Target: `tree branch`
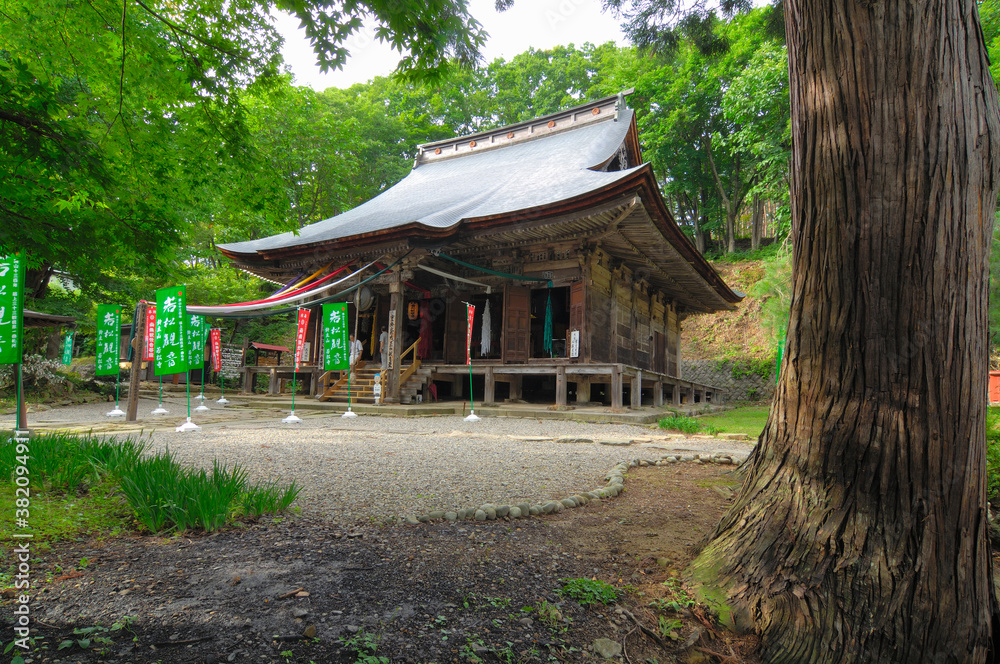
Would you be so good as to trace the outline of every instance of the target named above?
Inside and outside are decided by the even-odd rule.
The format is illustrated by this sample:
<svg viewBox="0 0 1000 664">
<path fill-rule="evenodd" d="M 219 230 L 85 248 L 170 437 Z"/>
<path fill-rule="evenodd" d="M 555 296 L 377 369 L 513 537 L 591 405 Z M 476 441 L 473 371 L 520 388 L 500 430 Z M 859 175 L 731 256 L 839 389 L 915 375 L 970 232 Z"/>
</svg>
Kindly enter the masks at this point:
<svg viewBox="0 0 1000 664">
<path fill-rule="evenodd" d="M 186 30 L 178 25 L 173 23 L 166 18 L 162 16 L 148 6 L 141 0 L 136 0 L 137 4 L 144 9 L 154 17 L 168 26 L 173 30 L 189 37 L 209 48 L 239 60 L 245 60 L 247 59 L 238 54 L 210 42 Z"/>
<path fill-rule="evenodd" d="M 726 194 L 725 190 L 720 178 L 712 155 L 711 138 L 711 134 L 705 134 L 706 144 L 706 152 L 715 184 L 718 192 L 723 201 L 727 209 L 727 212 L 731 212 L 731 204 L 730 200 Z"/>
</svg>

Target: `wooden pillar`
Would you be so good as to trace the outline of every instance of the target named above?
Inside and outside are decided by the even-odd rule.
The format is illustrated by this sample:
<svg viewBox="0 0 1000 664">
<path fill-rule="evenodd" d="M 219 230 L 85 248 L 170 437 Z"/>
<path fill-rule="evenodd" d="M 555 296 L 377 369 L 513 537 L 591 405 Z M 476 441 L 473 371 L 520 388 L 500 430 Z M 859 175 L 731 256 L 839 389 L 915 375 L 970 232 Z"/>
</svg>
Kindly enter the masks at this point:
<svg viewBox="0 0 1000 664">
<path fill-rule="evenodd" d="M 631 384 L 631 409 L 639 409 L 641 406 L 641 396 L 642 374 L 642 370 L 637 370 L 635 376 L 632 377 Z"/>
<path fill-rule="evenodd" d="M 681 325 L 680 320 L 680 312 L 677 310 L 675 320 L 677 321 L 676 338 L 677 378 L 681 378 L 683 377 L 681 348 L 682 344 Z"/>
<path fill-rule="evenodd" d="M 132 341 L 132 357 L 126 413 L 126 421 L 133 422 L 137 420 L 137 414 L 141 376 L 142 357 L 145 346 L 146 319 L 147 303 L 140 302 L 137 306 L 135 320 L 138 327 Z"/>
<path fill-rule="evenodd" d="M 270 367 L 269 393 L 272 395 L 276 395 L 279 393 L 278 384 L 278 380 L 277 367 Z"/>
<path fill-rule="evenodd" d="M 680 385 L 675 382 L 672 389 L 672 402 L 674 406 L 680 405 L 681 401 L 680 389 Z"/>
<path fill-rule="evenodd" d="M 622 370 L 621 365 L 615 365 L 612 367 L 611 382 L 611 401 L 613 410 L 621 410 L 623 406 L 623 389 Z"/>
<path fill-rule="evenodd" d="M 241 389 L 243 394 L 252 394 L 254 386 L 254 375 L 247 369 L 249 342 L 249 338 L 245 336 L 243 339 L 242 358 L 242 364 L 244 368 L 242 372 L 242 384 Z"/>
<path fill-rule="evenodd" d="M 389 321 L 391 329 L 387 329 L 390 360 L 387 366 L 388 376 L 385 382 L 387 393 L 383 397 L 383 403 L 400 403 L 400 390 L 401 386 L 399 380 L 401 369 L 401 353 L 405 350 L 402 346 L 402 329 L 404 313 L 404 295 L 401 277 L 403 271 L 401 266 L 393 272 L 394 280 L 389 284 L 390 298 Z"/>
<path fill-rule="evenodd" d="M 576 382 L 576 403 L 586 403 L 590 401 L 591 397 L 591 383 L 589 378 L 583 377 L 581 376 Z"/>
<path fill-rule="evenodd" d="M 509 382 L 510 388 L 510 392 L 509 399 L 513 401 L 523 399 L 523 392 L 522 388 L 523 382 L 521 375 L 516 374 L 510 376 Z"/>
<path fill-rule="evenodd" d="M 452 377 L 452 388 L 453 396 L 460 399 L 464 394 L 466 385 L 469 379 L 467 374 L 457 374 Z"/>
<path fill-rule="evenodd" d="M 608 360 L 613 363 L 618 361 L 618 306 L 617 291 L 619 278 L 616 270 L 612 270 L 610 278 L 610 298 L 611 296 L 609 319 L 609 334 L 610 346 Z M 611 401 L 614 402 L 614 396 Z"/>
<path fill-rule="evenodd" d="M 561 365 L 562 366 L 557 367 L 556 379 L 555 400 L 557 407 L 565 407 L 567 404 L 567 388 L 566 367 Z"/>
<path fill-rule="evenodd" d="M 484 394 L 483 403 L 486 404 L 491 404 L 495 403 L 495 381 L 494 370 L 492 366 L 487 366 L 485 372 Z"/>
<path fill-rule="evenodd" d="M 663 406 L 663 382 L 661 378 L 658 378 L 655 382 L 653 386 L 653 405 L 658 408 Z"/>
</svg>

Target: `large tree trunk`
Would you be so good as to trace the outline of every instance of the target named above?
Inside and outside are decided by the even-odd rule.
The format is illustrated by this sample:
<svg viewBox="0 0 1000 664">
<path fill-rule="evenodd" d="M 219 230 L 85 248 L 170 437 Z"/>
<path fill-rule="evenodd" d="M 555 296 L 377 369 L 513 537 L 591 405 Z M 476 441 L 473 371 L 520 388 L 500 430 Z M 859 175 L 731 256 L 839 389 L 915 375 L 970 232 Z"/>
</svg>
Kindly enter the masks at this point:
<svg viewBox="0 0 1000 664">
<path fill-rule="evenodd" d="M 973 0 L 785 0 L 791 82 L 792 135 L 791 200 L 794 253 L 793 293 L 785 359 L 770 417 L 737 500 L 689 571 L 707 597 L 728 602 L 737 619 L 761 632 L 765 662 L 985 662 L 996 608 L 987 535 L 984 432 L 987 356 L 987 256 L 996 201 L 1000 116 Z"/>
</svg>

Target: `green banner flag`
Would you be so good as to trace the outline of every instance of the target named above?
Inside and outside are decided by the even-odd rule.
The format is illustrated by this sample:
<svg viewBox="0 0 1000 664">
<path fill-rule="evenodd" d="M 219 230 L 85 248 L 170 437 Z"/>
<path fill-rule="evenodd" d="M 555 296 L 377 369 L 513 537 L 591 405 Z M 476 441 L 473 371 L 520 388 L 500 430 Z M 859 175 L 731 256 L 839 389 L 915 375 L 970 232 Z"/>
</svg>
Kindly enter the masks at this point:
<svg viewBox="0 0 1000 664">
<path fill-rule="evenodd" d="M 187 315 L 187 328 L 186 332 L 187 336 L 189 355 L 189 370 L 200 369 L 204 369 L 204 357 L 207 340 L 208 330 L 204 317 L 199 315 Z"/>
<path fill-rule="evenodd" d="M 323 307 L 323 342 L 324 370 L 346 370 L 349 366 L 348 330 L 348 315 L 346 303 L 325 303 Z"/>
<path fill-rule="evenodd" d="M 186 342 L 185 332 L 187 327 L 186 304 L 186 290 L 184 285 L 156 290 L 156 314 L 154 351 L 154 373 L 158 376 L 187 372 L 189 368 L 189 348 Z"/>
<path fill-rule="evenodd" d="M 18 364 L 22 363 L 23 329 L 23 312 L 25 269 L 24 255 L 19 254 L 0 257 L 0 364 Z"/>
<path fill-rule="evenodd" d="M 96 376 L 118 375 L 119 371 L 120 348 L 121 338 L 121 305 L 105 304 L 97 306 L 96 366 Z"/>
<path fill-rule="evenodd" d="M 74 333 L 71 331 L 66 334 L 63 351 L 62 360 L 63 365 L 71 365 Z"/>
</svg>

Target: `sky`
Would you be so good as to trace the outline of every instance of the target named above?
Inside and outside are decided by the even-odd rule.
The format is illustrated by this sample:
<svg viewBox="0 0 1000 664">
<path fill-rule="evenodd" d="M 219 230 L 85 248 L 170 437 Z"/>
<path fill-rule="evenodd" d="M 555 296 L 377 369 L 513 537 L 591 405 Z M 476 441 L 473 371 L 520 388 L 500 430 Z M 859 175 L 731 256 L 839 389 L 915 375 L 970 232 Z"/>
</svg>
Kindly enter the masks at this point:
<svg viewBox="0 0 1000 664">
<path fill-rule="evenodd" d="M 486 63 L 498 58 L 508 59 L 530 48 L 546 49 L 559 45 L 591 43 L 598 44 L 612 41 L 625 46 L 626 41 L 615 18 L 601 11 L 601 0 L 517 0 L 511 9 L 500 13 L 496 12 L 494 0 L 470 0 L 471 13 L 483 25 L 490 36 L 483 50 Z M 278 18 L 277 27 L 286 39 L 281 53 L 294 74 L 296 84 L 309 86 L 317 90 L 333 87 L 342 88 L 392 73 L 399 59 L 398 54 L 371 37 L 371 29 L 367 26 L 346 42 L 351 55 L 343 70 L 325 74 L 320 73 L 313 52 L 296 19 L 284 14 Z"/>
</svg>

